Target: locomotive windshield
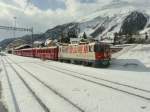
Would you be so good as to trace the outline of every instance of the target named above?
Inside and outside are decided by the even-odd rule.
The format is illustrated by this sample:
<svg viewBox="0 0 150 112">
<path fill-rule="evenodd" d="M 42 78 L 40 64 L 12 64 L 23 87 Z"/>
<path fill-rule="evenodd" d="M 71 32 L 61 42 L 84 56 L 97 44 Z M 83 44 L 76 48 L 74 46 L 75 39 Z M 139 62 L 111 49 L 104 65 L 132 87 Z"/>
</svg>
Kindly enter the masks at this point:
<svg viewBox="0 0 150 112">
<path fill-rule="evenodd" d="M 99 44 L 95 44 L 94 49 L 95 52 L 103 52 L 104 51 L 104 47 L 103 46 Z"/>
<path fill-rule="evenodd" d="M 107 45 L 95 44 L 94 48 L 94 52 L 101 52 L 108 51 L 109 50 L 109 46 Z"/>
</svg>

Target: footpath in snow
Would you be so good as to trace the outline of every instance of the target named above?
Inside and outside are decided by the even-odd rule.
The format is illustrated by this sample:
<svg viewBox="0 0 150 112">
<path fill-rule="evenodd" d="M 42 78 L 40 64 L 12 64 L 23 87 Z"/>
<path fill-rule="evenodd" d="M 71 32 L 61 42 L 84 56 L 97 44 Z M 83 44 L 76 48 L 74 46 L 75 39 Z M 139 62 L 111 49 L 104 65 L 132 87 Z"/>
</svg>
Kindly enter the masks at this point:
<svg viewBox="0 0 150 112">
<path fill-rule="evenodd" d="M 8 112 L 8 111 L 4 105 L 2 100 L 2 83 L 1 83 L 1 79 L 2 79 L 1 72 L 2 72 L 2 69 L 0 65 L 0 112 Z M 1 65 L 1 64 L 0 64 Z"/>
</svg>

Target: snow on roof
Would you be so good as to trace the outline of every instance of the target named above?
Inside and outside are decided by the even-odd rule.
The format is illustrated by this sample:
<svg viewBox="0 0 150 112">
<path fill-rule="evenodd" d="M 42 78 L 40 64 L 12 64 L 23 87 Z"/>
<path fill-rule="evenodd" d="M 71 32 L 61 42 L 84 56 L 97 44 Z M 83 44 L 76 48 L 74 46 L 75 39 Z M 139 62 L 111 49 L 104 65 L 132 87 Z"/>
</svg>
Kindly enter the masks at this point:
<svg viewBox="0 0 150 112">
<path fill-rule="evenodd" d="M 52 42 L 54 40 L 48 39 L 45 41 L 45 45 L 46 45 Z"/>
<path fill-rule="evenodd" d="M 34 44 L 42 44 L 44 42 L 42 41 L 34 41 Z"/>
<path fill-rule="evenodd" d="M 21 45 L 15 48 L 17 50 L 18 49 L 31 48 L 31 46 L 27 44 L 22 44 L 24 45 Z"/>
<path fill-rule="evenodd" d="M 105 39 L 99 42 L 108 43 L 113 43 L 114 41 L 109 39 Z"/>
</svg>

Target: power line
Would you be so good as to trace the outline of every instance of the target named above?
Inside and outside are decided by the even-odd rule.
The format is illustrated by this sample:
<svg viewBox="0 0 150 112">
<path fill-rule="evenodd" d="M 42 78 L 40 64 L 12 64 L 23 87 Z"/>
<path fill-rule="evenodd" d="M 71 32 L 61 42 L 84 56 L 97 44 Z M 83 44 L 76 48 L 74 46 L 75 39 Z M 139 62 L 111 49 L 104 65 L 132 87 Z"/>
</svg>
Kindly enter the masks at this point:
<svg viewBox="0 0 150 112">
<path fill-rule="evenodd" d="M 0 26 L 0 29 L 9 30 L 14 30 L 12 31 L 16 30 L 14 31 L 20 31 L 33 32 L 33 28 L 22 28 L 16 27 L 4 26 Z"/>
<path fill-rule="evenodd" d="M 27 32 L 31 32 L 31 43 L 33 48 L 33 28 L 21 28 L 17 27 L 5 26 L 0 26 L 0 29 L 7 30 L 18 31 L 22 31 L 23 33 L 23 31 Z"/>
<path fill-rule="evenodd" d="M 14 27 L 16 27 L 16 17 L 14 17 Z M 13 32 L 14 37 L 15 39 L 15 35 L 16 33 L 14 29 Z"/>
</svg>

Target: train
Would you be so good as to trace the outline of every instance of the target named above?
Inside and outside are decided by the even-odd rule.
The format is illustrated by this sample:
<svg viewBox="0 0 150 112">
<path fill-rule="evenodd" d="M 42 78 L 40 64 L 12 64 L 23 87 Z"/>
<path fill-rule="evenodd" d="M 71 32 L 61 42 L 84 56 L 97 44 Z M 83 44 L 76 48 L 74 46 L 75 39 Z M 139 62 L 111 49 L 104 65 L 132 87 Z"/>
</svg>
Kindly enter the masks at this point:
<svg viewBox="0 0 150 112">
<path fill-rule="evenodd" d="M 66 62 L 70 63 L 79 64 L 96 67 L 107 67 L 110 65 L 111 55 L 110 46 L 107 44 L 106 43 L 94 42 L 95 43 L 81 44 L 74 44 L 64 45 L 48 47 L 38 48 L 31 48 L 16 50 L 13 51 L 13 54 L 20 56 L 31 57 L 44 59 L 58 61 L 62 62 Z"/>
</svg>

